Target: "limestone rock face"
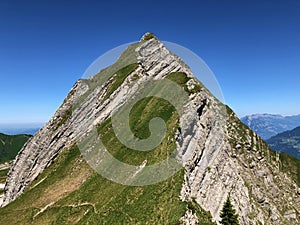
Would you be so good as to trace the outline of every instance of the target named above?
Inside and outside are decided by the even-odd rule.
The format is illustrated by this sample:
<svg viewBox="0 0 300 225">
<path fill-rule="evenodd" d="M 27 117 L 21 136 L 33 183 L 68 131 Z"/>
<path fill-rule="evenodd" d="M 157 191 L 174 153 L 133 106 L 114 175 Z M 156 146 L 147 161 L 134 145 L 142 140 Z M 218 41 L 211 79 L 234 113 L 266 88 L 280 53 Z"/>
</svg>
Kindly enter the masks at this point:
<svg viewBox="0 0 300 225">
<path fill-rule="evenodd" d="M 61 150 L 69 146 L 74 139 L 73 129 L 70 129 L 71 124 L 69 123 L 62 124 L 58 127 L 62 120 L 69 115 L 67 115 L 75 100 L 87 90 L 87 87 L 81 81 L 77 81 L 71 90 L 68 96 L 47 124 L 36 133 L 23 147 L 14 161 L 8 174 L 4 191 L 3 205 L 5 205 L 12 201 L 16 198 L 24 191 L 25 187 L 33 181 L 45 168 L 51 164 L 51 163 Z"/>
<path fill-rule="evenodd" d="M 181 222 L 186 225 L 195 225 L 199 224 L 198 218 L 197 217 L 191 210 L 187 210 L 185 214 L 181 219 Z"/>
<path fill-rule="evenodd" d="M 212 215 L 214 221 L 218 223 L 220 211 L 229 193 L 239 216 L 240 223 L 244 225 L 253 224 L 300 224 L 300 203 L 299 186 L 285 173 L 281 172 L 279 157 L 269 149 L 259 136 L 242 124 L 234 113 L 219 101 L 201 84 L 195 79 L 191 71 L 178 57 L 174 55 L 156 38 L 149 38 L 143 37 L 142 41 L 134 47 L 130 54 L 134 56 L 137 66 L 111 94 L 107 97 L 109 83 L 113 82 L 114 74 L 106 81 L 100 85 L 93 86 L 94 79 L 80 80 L 74 85 L 69 94 L 49 122 L 33 137 L 27 142 L 14 161 L 7 178 L 4 193 L 3 206 L 8 204 L 22 194 L 25 189 L 56 157 L 62 150 L 74 144 L 92 130 L 95 125 L 100 124 L 109 118 L 114 110 L 122 106 L 135 92 L 139 86 L 152 78 L 161 79 L 173 72 L 184 72 L 190 79 L 186 85 L 190 91 L 189 100 L 185 106 L 183 115 L 180 119 L 183 129 L 175 135 L 178 151 L 177 159 L 183 164 L 185 172 L 180 198 L 186 201 L 195 201 Z M 181 218 L 182 224 L 198 224 L 198 217 L 187 209 L 186 214 Z M 200 87 L 198 91 L 192 92 L 196 84 Z M 79 101 L 82 97 L 83 101 Z"/>
<path fill-rule="evenodd" d="M 209 161 L 205 170 L 201 169 L 201 157 L 196 157 L 185 165 L 185 182 L 182 189 L 182 199 L 195 198 L 198 203 L 205 209 L 211 212 L 216 222 L 220 220 L 219 215 L 226 197 L 230 194 L 231 199 L 239 215 L 240 224 L 256 224 L 260 222 L 263 224 L 299 224 L 299 219 L 300 199 L 295 188 L 298 185 L 279 170 L 280 162 L 272 157 L 267 145 L 256 134 L 245 127 L 239 130 L 240 122 L 234 112 L 229 112 L 226 124 L 226 134 L 221 147 L 215 158 Z M 200 146 L 201 136 L 198 140 L 198 146 Z M 211 134 L 215 138 L 219 138 L 215 134 Z M 207 145 L 211 144 L 210 140 Z M 239 146 L 235 148 L 232 146 Z M 208 148 L 204 148 L 204 151 Z"/>
</svg>

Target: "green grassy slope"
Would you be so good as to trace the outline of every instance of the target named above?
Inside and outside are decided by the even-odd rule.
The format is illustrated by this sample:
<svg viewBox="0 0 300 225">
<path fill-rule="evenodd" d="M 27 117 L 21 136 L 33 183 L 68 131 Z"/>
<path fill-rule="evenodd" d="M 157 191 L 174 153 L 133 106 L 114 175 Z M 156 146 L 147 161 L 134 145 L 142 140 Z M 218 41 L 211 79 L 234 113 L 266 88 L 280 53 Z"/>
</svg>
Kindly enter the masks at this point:
<svg viewBox="0 0 300 225">
<path fill-rule="evenodd" d="M 30 137 L 30 135 L 22 135 L 24 134 L 18 135 L 7 135 L 0 133 L 0 163 L 1 163 L 14 159 L 17 154 L 25 143 Z"/>
<path fill-rule="evenodd" d="M 5 169 L 0 170 L 0 182 L 1 184 L 5 183 L 8 171 L 9 171 L 9 168 L 5 168 Z M 4 190 L 2 189 L 0 189 L 0 194 L 3 194 Z"/>
<path fill-rule="evenodd" d="M 279 158 L 280 156 L 281 164 L 281 170 L 286 173 L 289 174 L 298 185 L 299 187 L 300 185 L 300 161 L 299 159 L 292 156 L 288 154 L 284 153 L 280 153 Z"/>
<path fill-rule="evenodd" d="M 210 221 L 210 215 L 199 207 L 196 207 L 193 203 L 181 202 L 179 198 L 179 193 L 183 178 L 183 171 L 179 172 L 169 179 L 163 182 L 153 185 L 138 187 L 126 186 L 114 183 L 93 172 L 81 157 L 78 149 L 74 147 L 63 152 L 55 161 L 18 199 L 7 206 L 0 209 L 0 223 L 3 224 L 179 224 L 179 218 L 184 215 L 186 208 L 189 208 L 197 213 L 203 223 L 199 224 L 213 224 Z"/>
</svg>

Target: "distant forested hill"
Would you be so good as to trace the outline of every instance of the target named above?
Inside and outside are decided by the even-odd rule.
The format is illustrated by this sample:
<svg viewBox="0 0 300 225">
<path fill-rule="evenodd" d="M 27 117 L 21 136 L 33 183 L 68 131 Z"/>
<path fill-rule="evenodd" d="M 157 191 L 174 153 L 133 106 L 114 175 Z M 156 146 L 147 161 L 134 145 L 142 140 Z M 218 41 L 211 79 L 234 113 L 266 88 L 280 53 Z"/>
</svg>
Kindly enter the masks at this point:
<svg viewBox="0 0 300 225">
<path fill-rule="evenodd" d="M 281 133 L 267 140 L 267 142 L 272 149 L 292 155 L 297 158 L 300 159 L 300 126 L 292 130 Z"/>
<path fill-rule="evenodd" d="M 32 135 L 26 135 L 22 134 L 18 135 L 8 135 L 0 133 L 0 163 L 2 163 L 6 161 L 14 159 L 17 154 L 22 147 L 25 143 L 31 136 Z"/>
</svg>

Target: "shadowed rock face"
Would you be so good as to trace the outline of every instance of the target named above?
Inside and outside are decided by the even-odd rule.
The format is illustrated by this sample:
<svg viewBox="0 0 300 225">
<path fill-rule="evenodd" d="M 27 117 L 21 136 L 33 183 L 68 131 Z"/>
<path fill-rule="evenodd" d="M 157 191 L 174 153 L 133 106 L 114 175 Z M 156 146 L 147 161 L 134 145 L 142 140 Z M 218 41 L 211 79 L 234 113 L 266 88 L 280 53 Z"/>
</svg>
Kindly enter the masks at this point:
<svg viewBox="0 0 300 225">
<path fill-rule="evenodd" d="M 177 132 L 175 138 L 178 151 L 177 159 L 182 163 L 185 171 L 183 184 L 180 196 L 182 200 L 189 201 L 193 199 L 205 209 L 211 212 L 214 221 L 220 221 L 219 214 L 224 202 L 229 194 L 238 213 L 241 224 L 256 224 L 260 222 L 264 224 L 299 224 L 300 200 L 300 191 L 296 183 L 286 174 L 280 171 L 281 162 L 277 154 L 271 151 L 265 143 L 252 131 L 241 123 L 234 113 L 215 98 L 202 84 L 197 81 L 189 68 L 176 56 L 169 52 L 159 40 L 155 37 L 148 40 L 145 35 L 140 42 L 129 48 L 126 57 L 132 57 L 133 61 L 118 66 L 121 68 L 129 64 L 136 63 L 136 67 L 107 98 L 106 94 L 110 92 L 107 87 L 113 81 L 114 75 L 104 83 L 97 83 L 101 73 L 90 79 L 77 81 L 62 104 L 48 123 L 31 139 L 25 145 L 16 158 L 11 168 L 6 182 L 3 205 L 6 205 L 15 200 L 34 179 L 47 168 L 60 152 L 74 144 L 92 130 L 95 125 L 104 123 L 112 114 L 113 110 L 118 108 L 128 101 L 137 89 L 137 85 L 141 85 L 151 78 L 158 80 L 163 78 L 173 72 L 184 72 L 190 79 L 186 84 L 187 90 L 190 91 L 189 100 L 184 107 L 184 112 L 180 120 L 183 129 Z M 182 220 L 182 224 L 197 224 L 197 216 L 188 209 Z M 199 87 L 198 91 L 192 92 L 195 85 Z"/>
</svg>

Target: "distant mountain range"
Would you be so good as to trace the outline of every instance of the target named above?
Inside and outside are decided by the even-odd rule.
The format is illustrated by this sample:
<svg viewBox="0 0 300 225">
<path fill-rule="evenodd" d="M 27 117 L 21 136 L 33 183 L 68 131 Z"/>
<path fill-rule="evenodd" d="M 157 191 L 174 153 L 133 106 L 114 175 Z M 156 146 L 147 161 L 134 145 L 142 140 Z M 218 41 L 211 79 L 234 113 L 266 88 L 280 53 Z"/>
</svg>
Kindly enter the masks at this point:
<svg viewBox="0 0 300 225">
<path fill-rule="evenodd" d="M 45 124 L 41 123 L 34 123 L 30 124 L 0 124 L 0 133 L 3 133 L 9 135 L 25 134 L 29 135 L 33 135 Z"/>
<path fill-rule="evenodd" d="M 241 118 L 241 121 L 253 130 L 258 134 L 265 140 L 266 140 L 276 135 L 285 131 L 294 129 L 295 128 L 300 125 L 300 115 L 290 116 L 275 115 L 269 114 L 255 114 L 253 115 L 249 115 Z"/>
<path fill-rule="evenodd" d="M 17 135 L 7 135 L 0 133 L 0 163 L 1 163 L 14 159 L 17 154 L 25 143 L 31 136 L 32 135 L 23 135 L 25 134 Z"/>
<path fill-rule="evenodd" d="M 300 126 L 290 131 L 286 131 L 268 139 L 267 142 L 272 149 L 280 152 L 284 152 L 288 154 L 292 155 L 300 159 Z"/>
</svg>

